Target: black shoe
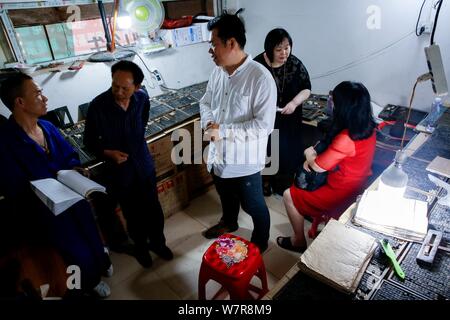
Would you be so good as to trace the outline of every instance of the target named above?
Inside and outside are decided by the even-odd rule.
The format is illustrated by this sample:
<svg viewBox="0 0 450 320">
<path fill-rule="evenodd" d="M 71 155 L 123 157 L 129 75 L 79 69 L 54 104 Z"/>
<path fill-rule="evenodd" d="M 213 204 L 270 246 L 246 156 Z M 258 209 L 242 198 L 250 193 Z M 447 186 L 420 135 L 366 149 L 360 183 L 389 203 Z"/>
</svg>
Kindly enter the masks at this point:
<svg viewBox="0 0 450 320">
<path fill-rule="evenodd" d="M 153 262 L 151 256 L 146 248 L 136 248 L 134 256 L 135 256 L 136 260 L 140 263 L 142 267 L 147 268 L 151 268 Z"/>
<path fill-rule="evenodd" d="M 130 255 L 133 255 L 134 250 L 134 246 L 132 242 L 128 239 L 125 241 L 117 243 L 113 243 L 109 245 L 109 249 L 117 253 L 122 253 Z"/>
<path fill-rule="evenodd" d="M 150 243 L 149 248 L 149 250 L 153 251 L 157 255 L 165 260 L 172 260 L 174 256 L 173 255 L 172 251 L 166 245 L 158 246 L 152 246 Z"/>
<path fill-rule="evenodd" d="M 219 223 L 210 228 L 203 232 L 203 236 L 208 239 L 212 239 L 217 238 L 223 234 L 236 231 L 239 227 L 237 224 L 233 226 L 228 226 L 221 220 Z"/>
<path fill-rule="evenodd" d="M 291 238 L 289 237 L 284 237 L 280 236 L 276 238 L 277 245 L 284 249 L 292 251 L 299 253 L 303 253 L 306 250 L 307 246 L 307 245 L 296 247 L 292 245 Z"/>
</svg>

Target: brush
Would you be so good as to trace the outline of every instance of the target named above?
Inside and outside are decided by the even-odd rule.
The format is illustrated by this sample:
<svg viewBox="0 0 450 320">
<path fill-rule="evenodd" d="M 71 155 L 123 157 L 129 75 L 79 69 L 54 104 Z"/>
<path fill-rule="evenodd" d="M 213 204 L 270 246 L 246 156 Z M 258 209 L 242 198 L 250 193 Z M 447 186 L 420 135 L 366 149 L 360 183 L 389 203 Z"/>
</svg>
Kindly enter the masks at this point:
<svg viewBox="0 0 450 320">
<path fill-rule="evenodd" d="M 381 240 L 380 241 L 382 250 L 383 250 L 386 255 L 390 260 L 394 268 L 395 272 L 400 279 L 403 280 L 405 279 L 405 274 L 401 267 L 396 258 L 396 256 L 388 240 L 389 239 L 383 239 Z"/>
</svg>

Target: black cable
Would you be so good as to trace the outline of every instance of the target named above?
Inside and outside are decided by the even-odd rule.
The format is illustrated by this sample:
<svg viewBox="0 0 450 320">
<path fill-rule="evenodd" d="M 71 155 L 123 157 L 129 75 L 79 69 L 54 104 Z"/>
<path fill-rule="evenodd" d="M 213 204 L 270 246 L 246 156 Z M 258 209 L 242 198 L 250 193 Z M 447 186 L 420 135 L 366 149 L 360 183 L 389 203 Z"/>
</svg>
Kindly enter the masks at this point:
<svg viewBox="0 0 450 320">
<path fill-rule="evenodd" d="M 440 11 L 443 0 L 440 0 L 435 17 L 435 19 L 431 36 L 430 41 L 430 45 L 433 45 L 434 43 L 434 37 L 437 24 Z"/>
<path fill-rule="evenodd" d="M 237 10 L 235 14 L 237 16 L 245 10 L 244 8 L 241 8 Z"/>
<path fill-rule="evenodd" d="M 417 33 L 417 30 L 420 19 L 424 5 L 425 4 L 427 0 L 423 0 L 422 6 L 421 6 L 419 14 L 417 19 L 416 26 L 415 30 L 416 36 L 420 36 L 424 31 L 424 27 L 421 28 L 420 33 Z"/>
<path fill-rule="evenodd" d="M 100 12 L 101 19 L 103 26 L 107 43 L 107 50 L 110 51 L 111 49 L 111 35 L 109 31 L 108 23 L 107 22 L 107 18 L 104 6 L 102 1 L 99 0 L 98 3 L 98 8 Z"/>
</svg>

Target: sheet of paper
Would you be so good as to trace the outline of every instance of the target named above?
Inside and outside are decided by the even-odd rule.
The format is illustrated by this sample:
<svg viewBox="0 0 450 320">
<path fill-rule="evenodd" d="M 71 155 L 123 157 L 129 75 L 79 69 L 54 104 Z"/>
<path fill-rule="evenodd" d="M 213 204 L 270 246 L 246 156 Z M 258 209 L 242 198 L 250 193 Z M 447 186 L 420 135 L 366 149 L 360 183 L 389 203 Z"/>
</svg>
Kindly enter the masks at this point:
<svg viewBox="0 0 450 320">
<path fill-rule="evenodd" d="M 82 175 L 78 172 L 74 170 L 60 170 L 57 174 L 57 178 L 59 181 L 85 197 L 87 197 L 89 193 L 95 191 L 106 192 L 106 188 L 92 180 Z"/>
<path fill-rule="evenodd" d="M 388 196 L 384 193 L 377 190 L 366 190 L 358 203 L 357 210 L 353 222 L 376 231 L 411 241 L 419 241 L 424 238 L 427 232 L 428 223 L 427 214 L 427 203 L 419 200 L 403 198 L 393 198 Z"/>
</svg>

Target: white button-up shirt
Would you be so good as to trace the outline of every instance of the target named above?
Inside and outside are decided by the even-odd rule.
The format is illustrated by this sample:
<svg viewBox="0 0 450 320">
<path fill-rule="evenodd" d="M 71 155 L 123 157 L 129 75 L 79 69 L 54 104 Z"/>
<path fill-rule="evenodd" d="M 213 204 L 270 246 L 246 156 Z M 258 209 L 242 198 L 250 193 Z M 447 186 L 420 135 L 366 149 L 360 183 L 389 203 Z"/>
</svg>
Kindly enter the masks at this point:
<svg viewBox="0 0 450 320">
<path fill-rule="evenodd" d="M 214 167 L 214 174 L 223 178 L 230 178 L 250 175 L 260 171 L 265 167 L 266 152 L 268 137 L 273 130 L 276 112 L 276 106 L 277 94 L 276 85 L 272 76 L 266 68 L 257 62 L 253 61 L 249 54 L 244 62 L 231 76 L 221 67 L 216 67 L 210 76 L 205 95 L 200 101 L 201 124 L 204 130 L 209 122 L 214 122 L 219 124 L 220 141 L 210 142 L 207 163 L 209 172 Z"/>
</svg>

